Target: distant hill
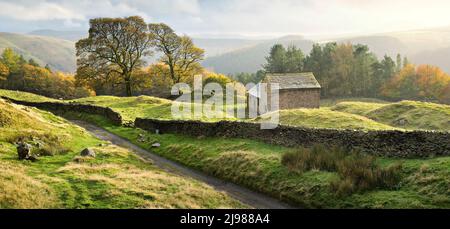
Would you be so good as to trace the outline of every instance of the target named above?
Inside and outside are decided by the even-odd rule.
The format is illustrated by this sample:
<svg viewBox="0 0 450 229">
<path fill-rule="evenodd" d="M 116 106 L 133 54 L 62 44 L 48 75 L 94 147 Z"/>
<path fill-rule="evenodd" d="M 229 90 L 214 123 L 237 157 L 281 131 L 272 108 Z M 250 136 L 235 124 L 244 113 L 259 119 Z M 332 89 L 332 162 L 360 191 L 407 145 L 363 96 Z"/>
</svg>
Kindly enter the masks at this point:
<svg viewBox="0 0 450 229">
<path fill-rule="evenodd" d="M 291 36 L 267 41 L 254 45 L 250 47 L 243 48 L 223 54 L 217 56 L 213 56 L 206 59 L 202 64 L 206 67 L 217 72 L 227 74 L 231 74 L 241 72 L 255 72 L 260 69 L 265 62 L 265 56 L 267 56 L 269 52 L 271 47 L 275 44 L 279 43 L 287 46 L 290 45 L 294 45 L 306 52 L 310 51 L 314 42 L 309 40 L 306 40 L 301 37 L 292 37 Z"/>
<path fill-rule="evenodd" d="M 440 28 L 395 32 L 362 36 L 354 36 L 335 38 L 324 40 L 309 40 L 299 36 L 287 36 L 276 39 L 217 38 L 194 38 L 194 43 L 206 51 L 206 58 L 202 63 L 205 67 L 221 73 L 256 72 L 265 62 L 264 57 L 268 55 L 271 46 L 277 43 L 285 45 L 293 44 L 302 49 L 307 54 L 315 41 L 321 43 L 332 41 L 343 43 L 347 42 L 365 44 L 380 58 L 386 54 L 393 57 L 398 53 L 408 57 L 411 62 L 418 64 L 432 64 L 438 66 L 450 74 L 450 31 L 450 27 Z M 74 42 L 86 36 L 86 32 L 77 31 L 37 30 L 27 35 L 23 34 L 0 33 L 0 51 L 6 47 L 11 47 L 28 58 L 32 57 L 42 64 L 49 63 L 54 69 L 71 72 L 75 70 L 75 57 Z M 147 57 L 148 62 L 154 62 L 159 56 Z"/>
<path fill-rule="evenodd" d="M 228 39 L 206 38 L 193 38 L 194 43 L 199 47 L 205 49 L 206 53 L 207 56 L 210 57 L 219 55 L 247 47 L 250 47 L 263 42 L 266 40 L 259 40 L 237 39 Z"/>
<path fill-rule="evenodd" d="M 372 36 L 367 36 L 333 39 L 325 41 L 315 41 L 303 39 L 302 37 L 296 36 L 288 36 L 277 39 L 262 42 L 258 44 L 226 53 L 216 56 L 208 57 L 203 63 L 204 66 L 221 73 L 227 74 L 231 74 L 239 72 L 257 72 L 265 62 L 265 58 L 268 54 L 270 49 L 273 45 L 278 43 L 287 46 L 292 44 L 302 49 L 305 55 L 309 53 L 312 47 L 315 42 L 322 43 L 331 42 L 359 44 L 363 44 L 368 45 L 371 51 L 381 58 L 386 54 L 390 56 L 394 57 L 399 53 L 403 54 L 408 52 L 408 46 L 399 39 L 397 38 L 385 35 L 376 35 Z"/>
<path fill-rule="evenodd" d="M 203 63 L 204 66 L 221 73 L 254 72 L 261 68 L 261 65 L 265 63 L 264 57 L 268 54 L 270 47 L 277 43 L 280 43 L 285 45 L 294 44 L 303 50 L 306 55 L 314 42 L 322 43 L 331 42 L 359 44 L 363 44 L 368 45 L 371 50 L 381 59 L 385 54 L 394 58 L 399 53 L 403 56 L 407 56 L 412 63 L 419 64 L 430 64 L 439 66 L 445 71 L 450 73 L 450 37 L 450 26 L 440 28 L 395 32 L 362 36 L 353 36 L 312 41 L 303 39 L 297 36 L 288 36 L 272 40 L 264 41 L 251 45 L 251 42 L 247 47 L 234 50 L 215 56 L 209 56 Z"/>
<path fill-rule="evenodd" d="M 32 58 L 43 66 L 49 64 L 52 69 L 54 69 L 66 72 L 74 72 L 76 68 L 76 63 L 74 42 L 56 38 L 40 36 L 9 33 L 4 33 L 0 32 L 0 53 L 6 48 L 12 48 L 17 52 L 23 55 L 26 60 Z"/>
<path fill-rule="evenodd" d="M 381 58 L 385 55 L 389 56 L 394 57 L 399 53 L 404 54 L 408 53 L 408 47 L 402 41 L 397 38 L 389 36 L 373 35 L 375 36 L 365 36 L 335 40 L 339 43 L 346 43 L 348 42 L 352 44 L 362 44 L 367 45 L 374 54 Z"/>
<path fill-rule="evenodd" d="M 85 31 L 62 31 L 46 29 L 44 30 L 36 30 L 29 33 L 27 34 L 32 35 L 45 36 L 57 38 L 72 41 L 77 41 L 83 38 L 87 37 L 88 33 Z"/>
</svg>

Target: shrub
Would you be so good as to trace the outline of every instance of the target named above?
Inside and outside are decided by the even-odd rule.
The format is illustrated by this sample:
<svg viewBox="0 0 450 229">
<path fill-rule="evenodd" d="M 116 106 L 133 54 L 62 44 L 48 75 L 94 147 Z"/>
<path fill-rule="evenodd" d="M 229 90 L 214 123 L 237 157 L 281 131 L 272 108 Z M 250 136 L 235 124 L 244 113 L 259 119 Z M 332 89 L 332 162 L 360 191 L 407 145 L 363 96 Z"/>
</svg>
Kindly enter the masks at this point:
<svg viewBox="0 0 450 229">
<path fill-rule="evenodd" d="M 385 168 L 380 167 L 376 162 L 376 158 L 372 156 L 364 154 L 359 151 L 353 150 L 349 152 L 342 147 L 334 146 L 328 148 L 323 145 L 316 145 L 311 148 L 301 148 L 293 152 L 286 153 L 282 158 L 282 164 L 286 166 L 289 170 L 299 173 L 313 169 L 338 173 L 339 179 L 335 180 L 330 183 L 331 188 L 339 195 L 348 195 L 355 192 L 364 191 L 380 188 L 388 189 L 393 188 L 400 182 L 400 173 L 402 169 L 401 164 L 395 164 Z"/>
</svg>

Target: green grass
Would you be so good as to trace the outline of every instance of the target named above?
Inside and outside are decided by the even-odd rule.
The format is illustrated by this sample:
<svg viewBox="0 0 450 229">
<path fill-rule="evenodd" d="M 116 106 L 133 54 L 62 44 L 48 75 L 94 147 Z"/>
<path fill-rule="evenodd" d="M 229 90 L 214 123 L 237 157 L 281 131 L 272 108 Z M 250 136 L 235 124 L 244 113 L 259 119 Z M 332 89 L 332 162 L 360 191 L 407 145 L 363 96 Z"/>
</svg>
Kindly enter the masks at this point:
<svg viewBox="0 0 450 229">
<path fill-rule="evenodd" d="M 150 149 L 154 152 L 164 157 L 220 178 L 260 191 L 289 203 L 308 208 L 450 208 L 450 194 L 447 189 L 450 181 L 450 157 L 444 157 L 425 159 L 401 159 L 377 157 L 373 159 L 376 166 L 380 168 L 386 168 L 401 163 L 402 168 L 399 174 L 400 180 L 396 185 L 386 188 L 382 186 L 364 190 L 357 190 L 348 195 L 338 195 L 334 188 L 333 183 L 342 176 L 337 172 L 318 168 L 309 168 L 300 173 L 293 171 L 281 163 L 284 154 L 295 152 L 295 149 L 265 144 L 257 141 L 242 139 L 208 138 L 198 138 L 173 134 L 156 135 L 136 128 L 114 126 L 99 116 L 71 113 L 70 117 L 87 120 L 131 141 L 144 148 Z M 160 143 L 161 147 L 152 149 L 151 145 L 156 142 Z M 143 143 L 140 139 L 146 139 Z"/>
<path fill-rule="evenodd" d="M 97 96 L 95 97 L 91 97 L 72 100 L 71 101 L 80 103 L 85 104 L 91 104 L 105 107 L 109 107 L 121 114 L 125 121 L 134 121 L 136 117 L 145 117 L 159 119 L 171 119 L 171 107 L 172 101 L 148 96 L 128 97 L 102 96 Z"/>
<path fill-rule="evenodd" d="M 0 96 L 2 96 L 16 100 L 20 101 L 39 102 L 51 102 L 60 101 L 55 99 L 54 99 L 43 96 L 38 95 L 31 93 L 19 91 L 14 91 L 10 90 L 0 89 Z"/>
<path fill-rule="evenodd" d="M 331 184 L 341 176 L 338 172 L 325 170 L 318 168 L 310 168 L 300 173 L 291 171 L 288 167 L 280 163 L 284 154 L 296 151 L 293 149 L 265 144 L 257 141 L 242 139 L 208 138 L 199 138 L 173 134 L 156 135 L 139 129 L 114 126 L 101 117 L 83 114 L 68 113 L 65 115 L 87 120 L 154 152 L 169 159 L 220 178 L 234 182 L 265 193 L 285 201 L 307 208 L 450 208 L 450 194 L 447 187 L 450 182 L 450 157 L 442 157 L 423 159 L 400 159 L 379 157 L 375 158 L 376 165 L 383 169 L 402 162 L 399 184 L 389 188 L 378 187 L 367 190 L 358 190 L 348 195 L 338 195 Z M 388 123 L 396 115 L 411 115 L 412 111 L 433 115 L 434 122 L 448 122 L 447 113 L 448 106 L 407 101 L 393 104 L 359 103 L 347 103 L 324 109 L 299 111 L 295 109 L 294 114 L 287 113 L 287 121 L 302 122 L 313 127 L 323 124 L 327 128 L 341 128 L 369 120 L 365 118 L 361 122 L 361 117 L 376 114 Z M 45 168 L 50 172 L 61 167 L 63 163 L 50 163 Z M 308 117 L 309 111 L 320 119 L 298 119 L 298 117 Z M 109 105 L 107 98 L 98 98 L 97 104 Z M 124 99 L 112 97 L 110 103 L 117 104 Z M 83 187 L 97 184 L 87 183 L 76 189 L 83 193 Z M 162 146 L 158 148 L 150 148 L 156 141 Z M 390 128 L 386 126 L 372 126 L 369 128 Z M 413 120 L 412 125 L 425 126 Z M 68 200 L 73 200 L 72 194 L 66 194 Z M 123 104 L 123 109 L 136 110 Z M 83 200 L 88 199 L 83 196 L 89 194 L 84 194 L 77 199 Z M 127 100 L 131 105 L 136 97 Z M 68 161 L 74 160 L 73 153 L 72 157 L 67 156 Z M 101 190 L 105 188 L 101 186 L 94 186 Z M 364 125 L 356 128 L 367 129 Z M 146 141 L 140 141 L 142 135 Z M 380 120 L 376 125 L 383 125 Z M 332 111 L 339 108 L 343 111 Z M 144 108 L 146 104 L 140 103 Z M 341 116 L 335 117 L 335 113 Z"/>
<path fill-rule="evenodd" d="M 280 123 L 287 125 L 298 126 L 312 128 L 354 129 L 363 130 L 387 130 L 396 129 L 419 130 L 429 130 L 450 131 L 450 106 L 438 104 L 413 101 L 403 101 L 395 103 L 388 103 L 384 101 L 376 99 L 362 98 L 360 99 L 354 98 L 352 99 L 338 99 L 334 100 L 328 99 L 322 102 L 329 105 L 329 106 L 318 109 L 304 109 L 284 110 L 280 112 Z M 149 96 L 127 97 L 103 96 L 98 96 L 60 102 L 75 102 L 85 104 L 91 104 L 105 107 L 109 107 L 118 112 L 123 116 L 125 122 L 133 122 L 137 117 L 146 118 L 173 120 L 171 109 L 173 101 Z M 38 102 L 49 101 L 59 101 L 28 93 L 4 90 L 0 90 L 0 96 L 5 96 L 13 99 Z M 237 120 L 231 117 L 221 118 L 210 118 L 203 116 L 199 119 L 203 121 Z M 181 119 L 195 119 L 192 115 Z M 201 106 L 198 104 L 190 104 L 191 108 L 195 106 Z M 257 121 L 261 121 L 260 117 Z"/>
<path fill-rule="evenodd" d="M 338 104 L 330 109 L 332 110 L 362 115 L 377 122 L 396 127 L 413 130 L 418 129 L 429 130 L 450 131 L 450 106 L 439 104 L 414 101 L 401 101 L 401 102 L 385 104 L 370 103 L 352 102 Z"/>
<path fill-rule="evenodd" d="M 245 206 L 224 194 L 216 191 L 211 187 L 192 179 L 170 174 L 155 167 L 152 162 L 144 159 L 127 150 L 102 141 L 92 136 L 83 129 L 69 123 L 63 119 L 37 109 L 9 104 L 0 99 L 0 170 L 0 208 L 239 208 Z M 14 143 L 19 139 L 23 139 L 37 148 L 36 142 L 48 146 L 59 145 L 68 150 L 60 151 L 57 147 L 54 156 L 41 156 L 37 162 L 19 161 Z M 79 156 L 80 151 L 88 146 L 96 151 L 97 156 L 93 158 L 87 158 Z"/>
<path fill-rule="evenodd" d="M 372 111 L 388 105 L 389 104 L 379 103 L 359 102 L 342 102 L 335 105 L 330 108 L 331 110 L 336 111 L 364 116 L 368 115 L 368 113 Z"/>
<path fill-rule="evenodd" d="M 299 127 L 316 128 L 345 129 L 368 130 L 391 130 L 395 128 L 372 120 L 363 116 L 342 112 L 334 111 L 328 108 L 321 108 L 319 109 L 303 109 L 283 110 L 279 112 L 280 118 L 280 123 L 284 125 L 299 126 Z M 269 114 L 261 116 L 261 118 L 257 118 L 256 121 L 260 121 L 270 118 Z"/>
<path fill-rule="evenodd" d="M 325 99 L 321 99 L 320 103 L 321 107 L 331 107 L 340 103 L 347 102 L 356 102 L 373 103 L 386 104 L 390 102 L 388 102 L 380 99 L 372 98 L 362 98 L 356 97 L 354 98 L 335 98 Z"/>
</svg>

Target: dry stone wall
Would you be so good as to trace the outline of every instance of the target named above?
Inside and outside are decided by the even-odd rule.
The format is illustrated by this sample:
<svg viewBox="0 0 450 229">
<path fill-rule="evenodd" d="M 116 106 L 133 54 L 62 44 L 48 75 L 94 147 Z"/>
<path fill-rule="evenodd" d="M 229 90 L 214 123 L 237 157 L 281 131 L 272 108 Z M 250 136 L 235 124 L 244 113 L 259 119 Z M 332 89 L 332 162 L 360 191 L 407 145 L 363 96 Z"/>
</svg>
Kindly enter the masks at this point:
<svg viewBox="0 0 450 229">
<path fill-rule="evenodd" d="M 91 114 L 100 115 L 106 118 L 116 125 L 122 125 L 122 117 L 119 113 L 114 111 L 110 108 L 86 104 L 73 103 L 53 102 L 32 102 L 16 100 L 2 96 L 0 97 L 16 104 L 35 107 L 43 110 L 63 112 L 71 111 L 74 112 L 81 112 Z"/>
<path fill-rule="evenodd" d="M 153 132 L 157 131 L 162 134 L 167 133 L 174 133 L 195 136 L 218 137 L 241 138 L 252 139 L 262 141 L 267 143 L 290 147 L 309 146 L 316 144 L 341 145 L 345 147 L 360 149 L 365 152 L 375 155 L 381 156 L 404 157 L 425 157 L 437 155 L 450 155 L 450 133 L 444 132 L 418 131 L 361 131 L 345 130 L 323 129 L 314 129 L 286 126 L 279 126 L 278 128 L 270 130 L 260 130 L 260 124 L 256 123 L 224 121 L 214 123 L 210 123 L 197 121 L 171 121 L 137 118 L 135 122 L 136 127 Z"/>
</svg>

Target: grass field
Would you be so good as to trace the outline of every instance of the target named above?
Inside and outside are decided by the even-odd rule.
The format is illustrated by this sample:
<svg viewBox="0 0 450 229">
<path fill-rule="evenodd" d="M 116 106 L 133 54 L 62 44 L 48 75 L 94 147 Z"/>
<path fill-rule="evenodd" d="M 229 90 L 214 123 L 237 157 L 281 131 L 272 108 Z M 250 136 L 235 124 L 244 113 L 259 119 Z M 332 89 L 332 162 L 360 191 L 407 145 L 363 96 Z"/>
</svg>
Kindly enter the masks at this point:
<svg viewBox="0 0 450 229">
<path fill-rule="evenodd" d="M 394 187 L 386 188 L 380 187 L 369 190 L 355 192 L 349 195 L 338 195 L 332 188 L 332 184 L 340 179 L 339 174 L 335 172 L 316 168 L 309 169 L 301 173 L 293 172 L 281 162 L 283 155 L 297 150 L 294 149 L 270 145 L 255 141 L 242 139 L 206 138 L 197 138 L 173 134 L 156 135 L 139 129 L 115 126 L 98 116 L 78 114 L 68 114 L 72 118 L 77 118 L 90 121 L 144 148 L 150 149 L 152 144 L 158 142 L 162 146 L 151 150 L 164 157 L 220 178 L 231 181 L 268 194 L 285 201 L 307 208 L 450 208 L 450 196 L 447 185 L 450 181 L 450 157 L 444 157 L 424 159 L 401 159 L 376 157 L 376 165 L 384 168 L 401 163 L 400 180 Z"/>
<path fill-rule="evenodd" d="M 206 185 L 194 180 L 167 173 L 152 165 L 151 161 L 146 161 L 127 150 L 96 139 L 84 130 L 50 113 L 27 107 L 10 104 L 0 99 L 0 170 L 0 208 L 239 208 L 244 206 L 238 202 Z M 48 156 L 40 156 L 38 162 L 18 161 L 14 143 L 22 139 L 35 146 L 33 152 Z M 96 151 L 96 158 L 88 158 L 79 156 L 80 151 L 88 146 Z"/>
<path fill-rule="evenodd" d="M 357 98 L 351 99 L 327 99 L 321 102 L 326 106 L 319 109 L 305 109 L 285 110 L 280 112 L 280 120 L 281 124 L 305 127 L 320 128 L 352 129 L 369 130 L 388 130 L 393 129 L 450 131 L 450 106 L 432 103 L 412 101 L 403 101 L 394 103 L 390 103 L 376 99 L 362 98 L 359 102 Z M 145 118 L 164 119 L 168 120 L 173 119 L 171 112 L 172 101 L 149 96 L 127 97 L 103 96 L 85 98 L 59 102 L 74 102 L 109 107 L 118 112 L 122 115 L 125 121 L 132 122 L 137 117 Z M 0 90 L 0 96 L 4 96 L 18 100 L 22 100 L 39 102 L 48 101 L 60 101 L 29 93 L 4 90 Z M 202 116 L 201 121 L 218 121 L 226 118 L 209 118 Z M 197 104 L 191 104 L 191 107 L 200 106 Z M 235 120 L 235 118 L 227 117 L 228 120 Z M 189 117 L 185 119 L 193 119 L 193 117 Z"/>
<path fill-rule="evenodd" d="M 307 167 L 302 172 L 293 171 L 281 161 L 284 156 L 297 150 L 244 139 L 200 138 L 171 134 L 158 135 L 134 128 L 114 126 L 99 116 L 76 113 L 65 113 L 68 117 L 87 120 L 133 142 L 141 147 L 150 149 L 152 144 L 158 142 L 162 146 L 158 148 L 152 148 L 152 151 L 164 157 L 220 178 L 231 181 L 268 194 L 285 201 L 307 208 L 450 208 L 450 195 L 448 191 L 448 185 L 450 181 L 450 157 L 440 157 L 424 159 L 400 159 L 379 157 L 374 159 L 376 167 L 382 169 L 398 164 L 403 165 L 399 171 L 400 181 L 394 185 L 373 187 L 355 191 L 346 195 L 339 195 L 333 187 L 337 182 L 346 185 L 342 169 L 336 171 L 317 166 Z M 383 103 L 365 100 L 365 102 L 342 102 L 321 109 L 282 111 L 282 122 L 286 124 L 314 127 L 331 128 L 380 129 L 393 129 L 396 115 L 414 119 L 403 123 L 399 128 L 411 129 L 434 128 L 440 130 L 450 130 L 444 124 L 448 119 L 449 106 L 427 103 L 405 101 L 397 103 Z M 81 102 L 114 107 L 123 114 L 142 115 L 146 112 L 152 117 L 162 116 L 167 117 L 165 111 L 156 107 L 171 102 L 147 97 L 118 98 L 114 97 L 83 98 Z M 417 114 L 423 114 L 433 118 L 433 122 L 441 125 L 422 122 Z M 71 164 L 75 154 L 66 160 Z M 332 154 L 333 150 L 325 148 Z M 226 202 L 232 206 L 236 203 Z M 45 171 L 53 171 L 46 167 Z M 51 119 L 57 118 L 50 115 Z"/>
<path fill-rule="evenodd" d="M 26 92 L 0 89 L 0 96 L 2 96 L 16 100 L 20 101 L 39 102 L 53 102 L 60 101 L 55 99 L 54 99 L 43 96 L 42 96 L 35 94 Z"/>
<path fill-rule="evenodd" d="M 360 115 L 364 116 L 377 122 L 396 127 L 407 129 L 418 129 L 431 130 L 450 131 L 450 106 L 432 103 L 412 101 L 400 101 L 402 102 L 384 104 L 378 103 L 350 102 L 343 102 L 331 107 L 331 110 Z"/>
<path fill-rule="evenodd" d="M 303 109 L 283 110 L 279 112 L 280 118 L 280 123 L 284 125 L 298 126 L 302 127 L 315 128 L 350 129 L 361 130 L 391 130 L 396 128 L 377 122 L 366 117 L 354 114 L 344 112 L 334 111 L 328 108 L 323 108 L 319 109 Z M 256 121 L 264 120 L 268 118 L 270 114 L 261 116 L 261 118 L 257 118 Z"/>
</svg>

